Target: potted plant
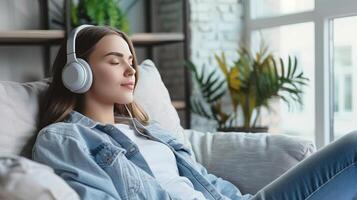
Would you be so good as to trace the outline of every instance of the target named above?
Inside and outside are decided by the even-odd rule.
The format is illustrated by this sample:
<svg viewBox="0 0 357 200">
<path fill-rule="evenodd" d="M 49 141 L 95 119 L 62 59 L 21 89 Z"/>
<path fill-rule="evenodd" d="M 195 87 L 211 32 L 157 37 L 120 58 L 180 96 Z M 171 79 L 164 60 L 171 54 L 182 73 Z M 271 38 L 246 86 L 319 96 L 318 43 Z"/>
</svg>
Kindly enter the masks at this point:
<svg viewBox="0 0 357 200">
<path fill-rule="evenodd" d="M 275 58 L 266 46 L 262 46 L 253 56 L 247 48 L 243 46 L 237 50 L 239 58 L 233 62 L 233 66 L 228 66 L 225 54 L 215 55 L 218 67 L 208 72 L 204 65 L 199 73 L 197 66 L 192 62 L 188 61 L 185 66 L 191 71 L 199 89 L 200 95 L 191 97 L 191 103 L 192 111 L 197 114 L 208 119 L 214 120 L 218 123 L 217 131 L 254 132 L 266 132 L 268 127 L 257 126 L 257 122 L 263 107 L 270 109 L 269 101 L 274 98 L 281 99 L 289 105 L 296 102 L 302 105 L 302 96 L 303 92 L 302 87 L 306 85 L 308 80 L 300 70 L 298 70 L 296 56 L 293 60 L 289 55 L 287 62 L 280 58 Z M 228 91 L 231 103 L 230 113 L 223 111 L 223 105 L 222 98 Z M 238 117 L 242 117 L 243 125 L 238 127 Z M 238 114 L 240 109 L 241 116 Z"/>
<path fill-rule="evenodd" d="M 133 0 L 127 8 L 125 13 L 120 5 L 118 0 L 78 0 L 76 4 L 71 1 L 71 22 L 73 26 L 77 26 L 82 24 L 105 25 L 109 25 L 115 27 L 124 32 L 130 34 L 130 30 L 128 21 L 126 17 L 126 13 L 131 9 L 138 0 Z"/>
</svg>

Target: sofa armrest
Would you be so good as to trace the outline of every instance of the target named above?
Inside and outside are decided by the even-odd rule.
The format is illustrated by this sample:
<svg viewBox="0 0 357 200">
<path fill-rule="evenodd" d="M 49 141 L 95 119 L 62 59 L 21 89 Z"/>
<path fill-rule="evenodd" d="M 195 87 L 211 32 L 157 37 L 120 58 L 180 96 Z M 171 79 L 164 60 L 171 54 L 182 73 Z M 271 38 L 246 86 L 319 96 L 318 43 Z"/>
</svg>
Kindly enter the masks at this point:
<svg viewBox="0 0 357 200">
<path fill-rule="evenodd" d="M 205 133 L 189 129 L 185 129 L 185 134 L 190 142 L 197 161 L 207 168 L 209 172 L 225 179 L 236 185 L 243 194 L 247 193 L 254 194 L 259 190 L 268 184 L 309 155 L 316 151 L 315 145 L 312 142 L 297 136 L 282 135 L 265 133 L 256 133 L 218 132 L 214 133 L 208 132 Z"/>
</svg>

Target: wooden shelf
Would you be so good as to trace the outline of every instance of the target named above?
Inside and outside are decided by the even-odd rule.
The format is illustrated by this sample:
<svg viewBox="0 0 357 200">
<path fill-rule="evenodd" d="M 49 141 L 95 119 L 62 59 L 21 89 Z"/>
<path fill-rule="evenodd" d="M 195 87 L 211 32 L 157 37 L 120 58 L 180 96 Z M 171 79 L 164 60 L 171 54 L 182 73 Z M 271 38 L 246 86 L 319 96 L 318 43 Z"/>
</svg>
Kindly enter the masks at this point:
<svg viewBox="0 0 357 200">
<path fill-rule="evenodd" d="M 10 31 L 0 31 L 0 44 L 33 44 L 58 43 L 65 37 L 65 31 L 61 30 L 14 30 Z M 184 39 L 184 35 L 181 33 L 135 33 L 130 37 L 135 46 L 143 46 L 160 45 L 172 43 L 182 42 Z"/>
<path fill-rule="evenodd" d="M 130 37 L 132 41 L 135 46 L 143 46 L 160 45 L 172 43 L 183 42 L 184 40 L 184 34 L 180 33 L 135 33 Z"/>
<path fill-rule="evenodd" d="M 61 30 L 13 30 L 9 31 L 0 31 L 0 44 L 35 44 L 54 43 L 58 43 L 64 38 L 65 34 L 65 32 Z"/>
<path fill-rule="evenodd" d="M 186 107 L 186 105 L 184 101 L 173 101 L 171 102 L 172 104 L 175 108 L 175 109 L 179 110 L 187 108 Z"/>
</svg>

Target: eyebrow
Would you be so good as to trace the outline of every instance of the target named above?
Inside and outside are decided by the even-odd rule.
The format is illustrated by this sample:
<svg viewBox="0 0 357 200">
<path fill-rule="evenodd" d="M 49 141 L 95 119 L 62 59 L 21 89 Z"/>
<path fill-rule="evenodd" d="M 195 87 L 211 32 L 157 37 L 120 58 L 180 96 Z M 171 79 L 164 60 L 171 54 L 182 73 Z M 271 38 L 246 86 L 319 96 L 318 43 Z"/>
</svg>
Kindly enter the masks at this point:
<svg viewBox="0 0 357 200">
<path fill-rule="evenodd" d="M 121 53 L 117 52 L 110 52 L 104 55 L 104 57 L 105 57 L 109 55 L 112 55 L 120 57 L 124 57 L 125 56 Z M 128 59 L 132 59 L 133 57 L 131 54 Z"/>
</svg>

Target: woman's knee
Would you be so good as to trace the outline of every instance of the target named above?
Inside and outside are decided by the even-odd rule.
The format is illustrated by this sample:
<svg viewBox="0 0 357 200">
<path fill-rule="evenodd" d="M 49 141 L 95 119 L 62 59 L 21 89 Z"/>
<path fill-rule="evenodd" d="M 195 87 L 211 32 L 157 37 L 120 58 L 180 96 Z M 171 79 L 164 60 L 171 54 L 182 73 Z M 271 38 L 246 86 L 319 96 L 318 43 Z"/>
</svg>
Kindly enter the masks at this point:
<svg viewBox="0 0 357 200">
<path fill-rule="evenodd" d="M 340 138 L 344 140 L 346 140 L 344 141 L 351 143 L 355 143 L 356 145 L 357 141 L 357 131 L 352 131 L 354 132 L 351 132 L 347 134 Z"/>
<path fill-rule="evenodd" d="M 345 153 L 350 152 L 355 152 L 353 153 L 357 154 L 357 131 L 354 131 L 347 134 L 340 138 L 338 142 L 342 143 L 339 145 L 348 152 Z"/>
</svg>

